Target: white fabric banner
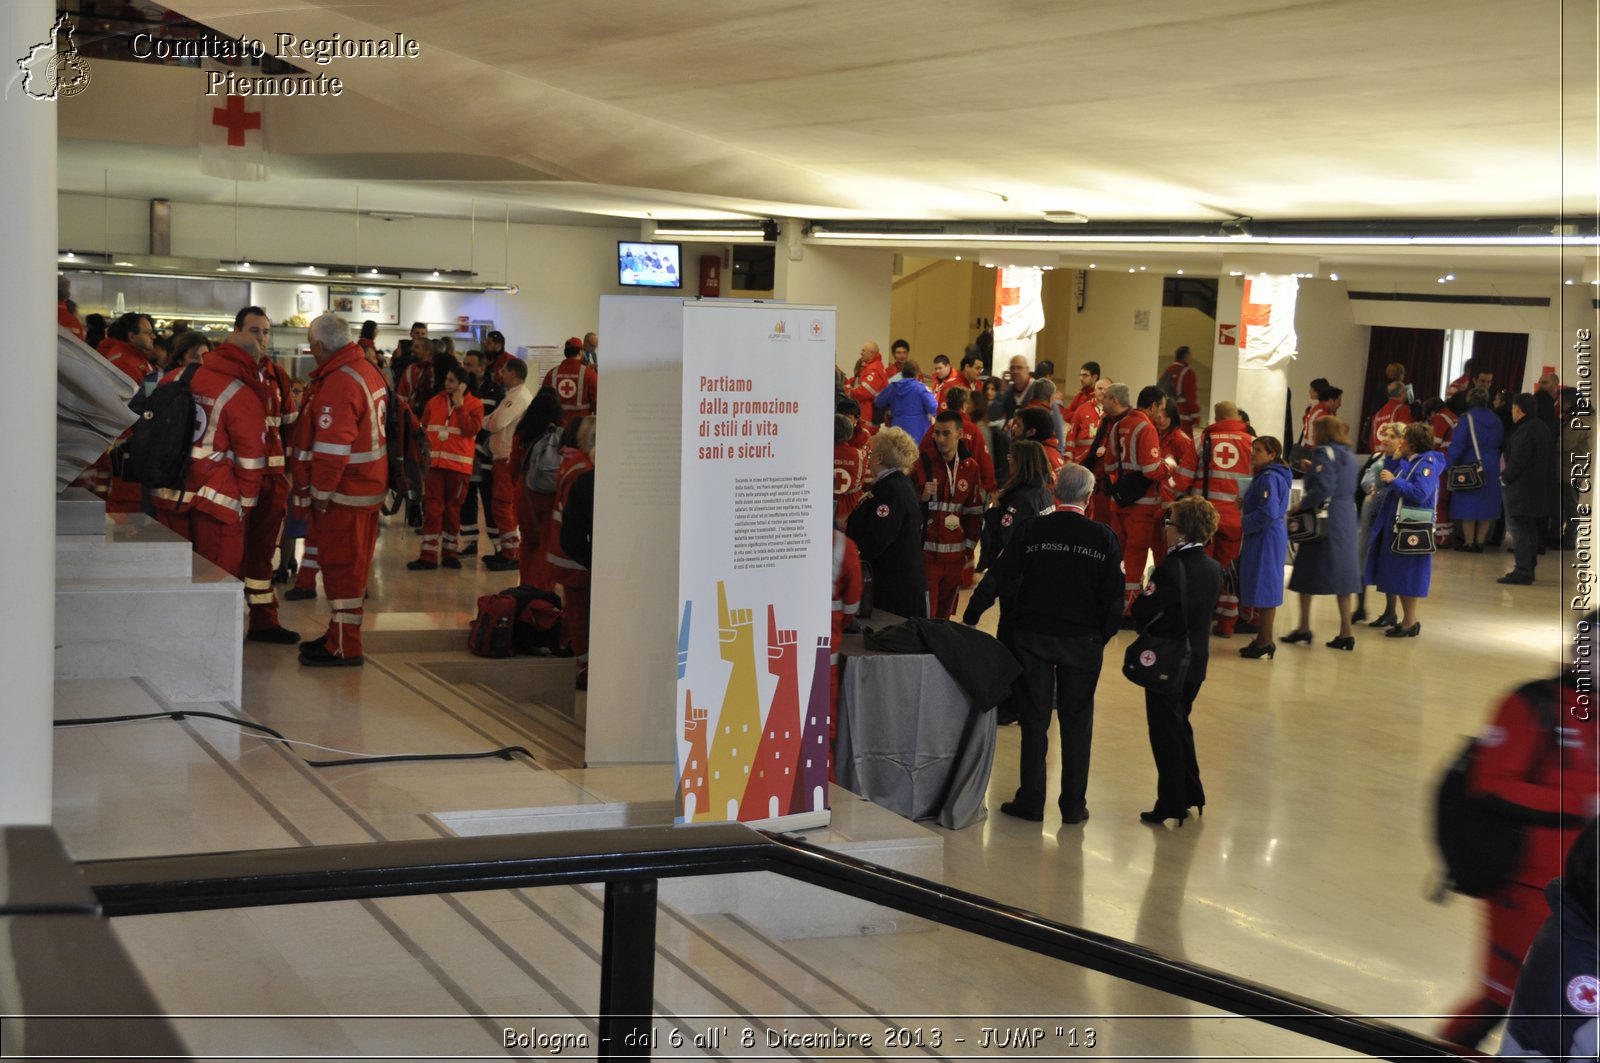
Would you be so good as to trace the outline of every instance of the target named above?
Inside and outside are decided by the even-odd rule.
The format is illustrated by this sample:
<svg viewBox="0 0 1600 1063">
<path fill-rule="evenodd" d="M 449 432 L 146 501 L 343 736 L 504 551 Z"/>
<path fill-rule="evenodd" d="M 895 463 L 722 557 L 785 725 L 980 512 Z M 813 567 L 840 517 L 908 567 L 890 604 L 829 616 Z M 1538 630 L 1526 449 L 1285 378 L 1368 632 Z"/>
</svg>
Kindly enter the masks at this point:
<svg viewBox="0 0 1600 1063">
<path fill-rule="evenodd" d="M 1245 278 L 1241 322 L 1238 332 L 1240 366 L 1270 367 L 1284 360 L 1297 357 L 1297 335 L 1295 329 L 1295 314 L 1299 279 L 1291 275 L 1262 275 Z"/>
<path fill-rule="evenodd" d="M 679 581 L 677 806 L 680 821 L 765 820 L 826 811 L 832 587 L 832 426 L 835 312 L 832 308 L 711 302 L 684 307 L 683 401 Z"/>
<path fill-rule="evenodd" d="M 197 119 L 200 171 L 206 175 L 229 180 L 264 181 L 269 177 L 262 98 L 234 96 L 210 96 L 200 92 Z M 208 65 L 207 69 L 222 69 Z"/>
<path fill-rule="evenodd" d="M 1042 298 L 1042 270 L 1036 267 L 1002 268 L 996 270 L 997 279 L 993 331 L 996 342 L 1025 339 L 1035 336 L 1046 325 Z"/>
</svg>

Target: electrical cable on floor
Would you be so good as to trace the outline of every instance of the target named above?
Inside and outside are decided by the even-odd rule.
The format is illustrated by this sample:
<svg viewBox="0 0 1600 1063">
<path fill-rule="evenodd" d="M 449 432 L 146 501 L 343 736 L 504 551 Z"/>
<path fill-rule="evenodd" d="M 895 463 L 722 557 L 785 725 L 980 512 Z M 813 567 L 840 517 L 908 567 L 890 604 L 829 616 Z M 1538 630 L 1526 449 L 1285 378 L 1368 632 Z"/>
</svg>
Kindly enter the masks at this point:
<svg viewBox="0 0 1600 1063">
<path fill-rule="evenodd" d="M 510 761 L 518 752 L 533 761 L 533 754 L 522 746 L 509 746 L 487 751 L 468 753 L 408 754 L 377 755 L 360 753 L 288 738 L 272 728 L 255 722 L 210 712 L 194 710 L 175 710 L 166 712 L 58 720 L 53 722 L 55 727 L 69 727 L 164 719 L 180 721 L 190 717 L 213 719 L 263 733 L 263 740 L 277 741 L 291 747 L 300 746 L 348 755 L 347 759 L 317 760 L 300 757 L 307 765 L 318 768 L 380 763 L 416 761 L 465 760 L 498 758 Z"/>
</svg>

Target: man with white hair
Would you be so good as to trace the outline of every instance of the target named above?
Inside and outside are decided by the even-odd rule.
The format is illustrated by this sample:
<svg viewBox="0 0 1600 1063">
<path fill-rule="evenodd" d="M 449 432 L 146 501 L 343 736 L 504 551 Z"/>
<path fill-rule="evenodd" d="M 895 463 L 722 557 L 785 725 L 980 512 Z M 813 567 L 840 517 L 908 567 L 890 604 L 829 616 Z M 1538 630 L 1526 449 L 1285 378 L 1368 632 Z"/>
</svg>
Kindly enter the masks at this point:
<svg viewBox="0 0 1600 1063">
<path fill-rule="evenodd" d="M 1022 665 L 1020 782 L 1013 800 L 1001 804 L 1001 813 L 1030 821 L 1042 821 L 1047 793 L 1046 765 L 1052 708 L 1059 717 L 1062 775 L 1058 805 L 1064 826 L 1088 820 L 1086 797 L 1095 694 L 1105 645 L 1116 634 L 1124 607 L 1121 546 L 1109 528 L 1084 514 L 1095 485 L 1094 475 L 1084 465 L 1068 464 L 1059 471 L 1055 484 L 1056 510 L 1029 521 L 999 556 L 969 602 L 962 620 L 972 626 L 998 595 L 1007 598 L 1007 644 Z"/>
<path fill-rule="evenodd" d="M 338 316 L 323 314 L 312 321 L 307 334 L 316 363 L 294 431 L 294 504 L 298 512 L 309 510 L 310 530 L 318 545 L 323 585 L 333 613 L 325 635 L 300 643 L 300 664 L 315 667 L 362 665 L 361 634 L 365 594 L 377 536 L 379 509 L 389 488 L 385 414 L 389 398 L 383 377 L 365 358 L 362 349 L 351 340 L 348 325 Z"/>
</svg>

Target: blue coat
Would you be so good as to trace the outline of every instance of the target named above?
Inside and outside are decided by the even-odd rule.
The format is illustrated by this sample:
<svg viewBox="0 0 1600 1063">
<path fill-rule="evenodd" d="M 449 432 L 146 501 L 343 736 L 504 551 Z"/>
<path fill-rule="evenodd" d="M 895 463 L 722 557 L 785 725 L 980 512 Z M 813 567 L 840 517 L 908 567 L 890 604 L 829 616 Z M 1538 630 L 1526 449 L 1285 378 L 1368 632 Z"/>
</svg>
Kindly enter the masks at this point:
<svg viewBox="0 0 1600 1063">
<path fill-rule="evenodd" d="M 1474 461 L 1471 425 L 1475 426 L 1479 451 L 1484 469 L 1484 486 L 1477 490 L 1450 493 L 1449 515 L 1454 520 L 1499 520 L 1502 515 L 1500 472 L 1504 427 L 1498 416 L 1489 408 L 1475 407 L 1467 410 L 1453 432 L 1450 446 L 1445 462 L 1446 467 Z"/>
<path fill-rule="evenodd" d="M 937 401 L 931 391 L 921 382 L 913 378 L 898 377 L 883 389 L 876 401 L 878 405 L 886 410 L 885 424 L 905 430 L 918 445 L 927 433 L 938 410 Z"/>
<path fill-rule="evenodd" d="M 1357 516 L 1355 496 L 1359 480 L 1359 468 L 1349 446 L 1331 444 L 1315 448 L 1310 469 L 1305 473 L 1303 494 L 1298 507 L 1303 510 L 1316 510 L 1327 504 L 1326 533 L 1324 537 L 1299 544 L 1294 567 L 1289 582 L 1289 591 L 1307 594 L 1357 594 L 1361 589 L 1361 574 L 1357 553 Z"/>
<path fill-rule="evenodd" d="M 1239 584 L 1239 602 L 1241 607 L 1276 607 L 1283 604 L 1283 572 L 1286 562 L 1288 541 L 1285 520 L 1293 477 L 1288 465 L 1272 464 L 1261 469 L 1240 496 L 1242 543 L 1238 562 Z"/>
<path fill-rule="evenodd" d="M 1396 477 L 1379 497 L 1381 504 L 1373 526 L 1367 556 L 1365 579 L 1383 593 L 1422 598 L 1429 594 L 1433 554 L 1408 555 L 1396 554 L 1390 548 L 1396 514 L 1401 503 L 1433 511 L 1446 466 L 1444 457 L 1437 451 L 1428 451 L 1410 459 L 1400 459 L 1392 467 Z"/>
</svg>

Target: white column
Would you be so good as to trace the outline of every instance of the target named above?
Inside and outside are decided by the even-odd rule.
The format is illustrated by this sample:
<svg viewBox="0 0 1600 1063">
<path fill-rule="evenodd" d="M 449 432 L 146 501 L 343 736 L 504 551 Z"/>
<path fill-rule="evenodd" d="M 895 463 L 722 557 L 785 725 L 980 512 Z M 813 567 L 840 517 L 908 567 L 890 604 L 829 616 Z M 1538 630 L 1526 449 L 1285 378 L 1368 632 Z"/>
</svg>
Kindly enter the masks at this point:
<svg viewBox="0 0 1600 1063">
<path fill-rule="evenodd" d="M 8 358 L 8 394 L 30 398 L 10 403 L 6 418 L 14 458 L 0 463 L 0 493 L 11 513 L 4 549 L 0 549 L 0 587 L 5 588 L 5 623 L 0 629 L 0 675 L 5 676 L 6 694 L 0 705 L 0 825 L 39 825 L 51 821 L 54 640 L 54 478 L 56 373 L 54 312 L 57 227 L 56 180 L 56 105 L 24 94 L 14 63 L 48 37 L 56 15 L 50 0 L 11 0 L 0 13 L 0 60 L 9 68 L 0 78 L 0 203 L 0 241 L 11 265 L 0 291 L 0 320 L 6 320 L 14 357 Z"/>
</svg>

